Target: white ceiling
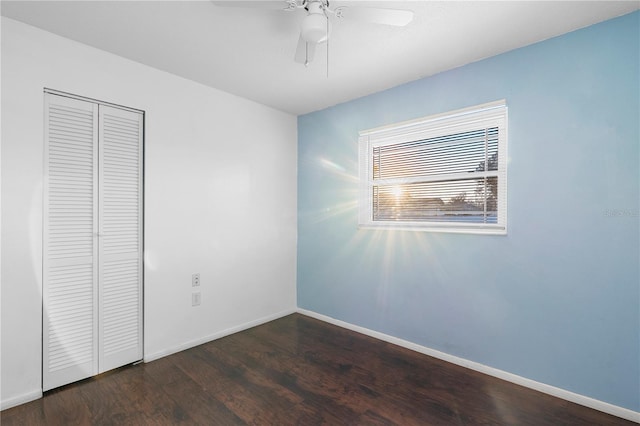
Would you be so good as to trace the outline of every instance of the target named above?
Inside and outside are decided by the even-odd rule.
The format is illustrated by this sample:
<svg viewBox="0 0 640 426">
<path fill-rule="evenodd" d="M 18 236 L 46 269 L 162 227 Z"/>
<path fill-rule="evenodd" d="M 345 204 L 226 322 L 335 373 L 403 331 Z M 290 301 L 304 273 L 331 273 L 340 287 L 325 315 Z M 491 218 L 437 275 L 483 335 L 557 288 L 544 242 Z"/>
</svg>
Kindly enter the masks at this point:
<svg viewBox="0 0 640 426">
<path fill-rule="evenodd" d="M 409 25 L 402 28 L 356 22 L 334 22 L 329 45 L 328 66 L 325 46 L 318 47 L 315 60 L 308 68 L 293 61 L 303 10 L 293 12 L 219 7 L 208 1 L 4 1 L 0 2 L 2 15 L 130 59 L 296 115 L 310 112 L 431 75 L 637 10 L 640 6 L 639 1 L 330 1 L 331 8 L 342 6 L 367 6 L 414 10 L 415 18 Z"/>
</svg>

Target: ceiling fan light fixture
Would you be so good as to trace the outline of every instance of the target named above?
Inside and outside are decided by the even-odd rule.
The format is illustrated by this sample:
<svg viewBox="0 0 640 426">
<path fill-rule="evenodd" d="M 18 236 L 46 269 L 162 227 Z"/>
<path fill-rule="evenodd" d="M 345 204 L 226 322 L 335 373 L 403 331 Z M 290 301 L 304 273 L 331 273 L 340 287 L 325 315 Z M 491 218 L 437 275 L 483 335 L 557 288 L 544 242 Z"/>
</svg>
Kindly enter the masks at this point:
<svg viewBox="0 0 640 426">
<path fill-rule="evenodd" d="M 306 16 L 302 22 L 301 27 L 301 35 L 304 40 L 309 43 L 318 43 L 324 41 L 327 36 L 327 19 L 325 15 L 321 13 L 313 13 Z"/>
</svg>

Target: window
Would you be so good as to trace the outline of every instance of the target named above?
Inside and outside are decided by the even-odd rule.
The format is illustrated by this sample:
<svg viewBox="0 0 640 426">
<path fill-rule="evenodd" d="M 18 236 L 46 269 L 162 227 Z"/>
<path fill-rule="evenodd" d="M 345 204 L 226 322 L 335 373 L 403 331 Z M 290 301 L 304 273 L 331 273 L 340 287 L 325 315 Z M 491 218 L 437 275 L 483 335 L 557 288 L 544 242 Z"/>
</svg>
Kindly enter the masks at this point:
<svg viewBox="0 0 640 426">
<path fill-rule="evenodd" d="M 452 112 L 360 132 L 359 143 L 360 191 L 359 226 L 363 228 L 405 229 L 465 233 L 506 234 L 507 191 L 507 108 L 504 100 Z"/>
</svg>

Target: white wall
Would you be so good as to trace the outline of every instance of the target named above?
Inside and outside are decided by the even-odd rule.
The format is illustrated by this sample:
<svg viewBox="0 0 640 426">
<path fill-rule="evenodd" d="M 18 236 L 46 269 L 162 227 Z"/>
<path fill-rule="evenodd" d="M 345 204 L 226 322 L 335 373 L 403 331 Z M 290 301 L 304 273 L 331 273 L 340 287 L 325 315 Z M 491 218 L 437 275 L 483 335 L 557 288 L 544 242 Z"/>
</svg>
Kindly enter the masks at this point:
<svg viewBox="0 0 640 426">
<path fill-rule="evenodd" d="M 40 396 L 41 386 L 41 294 L 43 118 L 43 88 L 49 88 L 146 110 L 145 231 L 145 360 L 151 360 L 238 329 L 289 313 L 295 309 L 297 132 L 296 117 L 54 35 L 2 17 L 2 113 L 1 370 L 1 400 L 3 408 Z M 201 272 L 202 306 L 191 307 L 191 273 Z"/>
</svg>

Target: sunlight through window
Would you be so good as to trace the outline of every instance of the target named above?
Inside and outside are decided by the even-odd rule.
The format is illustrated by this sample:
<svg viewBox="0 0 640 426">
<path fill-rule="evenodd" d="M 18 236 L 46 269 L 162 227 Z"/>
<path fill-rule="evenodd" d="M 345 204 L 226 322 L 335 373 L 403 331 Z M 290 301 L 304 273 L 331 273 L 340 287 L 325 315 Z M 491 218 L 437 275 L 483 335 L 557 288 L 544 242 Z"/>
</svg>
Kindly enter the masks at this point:
<svg viewBox="0 0 640 426">
<path fill-rule="evenodd" d="M 506 234 L 506 185 L 507 109 L 504 100 L 467 109 L 361 132 L 359 141 L 360 153 L 360 227 L 500 234 Z"/>
</svg>

